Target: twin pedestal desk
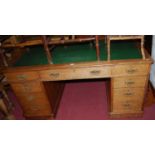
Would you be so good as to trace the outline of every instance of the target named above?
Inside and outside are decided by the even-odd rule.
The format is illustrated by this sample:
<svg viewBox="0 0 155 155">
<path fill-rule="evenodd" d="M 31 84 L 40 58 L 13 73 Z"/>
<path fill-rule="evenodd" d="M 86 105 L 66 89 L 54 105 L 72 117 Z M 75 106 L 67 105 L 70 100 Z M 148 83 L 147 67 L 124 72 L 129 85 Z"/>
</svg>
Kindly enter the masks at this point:
<svg viewBox="0 0 155 155">
<path fill-rule="evenodd" d="M 146 50 L 145 51 L 146 58 L 144 59 L 141 58 L 140 52 L 136 52 L 128 47 L 126 46 L 128 50 L 121 53 L 116 50 L 111 52 L 111 60 L 109 61 L 105 60 L 101 55 L 101 61 L 94 61 L 91 57 L 90 59 L 91 61 L 88 60 L 84 61 L 82 54 L 78 53 L 80 56 L 77 58 L 81 57 L 81 61 L 76 62 L 68 60 L 68 62 L 65 60 L 70 57 L 65 52 L 63 56 L 58 52 L 53 53 L 53 60 L 55 60 L 55 64 L 49 64 L 49 65 L 42 61 L 43 57 L 39 58 L 39 49 L 34 52 L 35 56 L 31 57 L 33 52 L 28 52 L 22 56 L 20 60 L 12 67 L 7 68 L 4 73 L 6 76 L 20 103 L 23 110 L 23 114 L 27 119 L 32 118 L 40 119 L 45 119 L 54 118 L 56 114 L 61 96 L 63 92 L 64 85 L 68 80 L 89 79 L 98 79 L 109 78 L 109 84 L 107 87 L 108 94 L 109 114 L 112 117 L 118 116 L 122 117 L 127 116 L 138 116 L 143 114 L 143 106 L 145 99 L 146 94 L 151 62 L 151 59 Z M 60 62 L 62 57 L 63 63 L 58 63 L 59 60 Z M 91 55 L 88 50 L 87 56 Z M 26 55 L 30 55 L 28 60 Z M 70 58 L 74 59 L 73 54 Z M 65 59 L 65 53 L 68 56 Z M 33 64 L 35 60 L 35 65 Z"/>
</svg>

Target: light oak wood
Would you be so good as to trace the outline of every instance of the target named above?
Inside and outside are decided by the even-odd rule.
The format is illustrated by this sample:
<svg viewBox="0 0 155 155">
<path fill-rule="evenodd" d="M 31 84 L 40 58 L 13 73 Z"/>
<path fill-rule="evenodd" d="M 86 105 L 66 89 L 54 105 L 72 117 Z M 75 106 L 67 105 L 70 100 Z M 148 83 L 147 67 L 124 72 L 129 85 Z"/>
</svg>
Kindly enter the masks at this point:
<svg viewBox="0 0 155 155">
<path fill-rule="evenodd" d="M 144 90 L 146 89 L 142 88 L 120 88 L 122 89 L 118 88 L 120 89 L 113 89 L 113 101 L 118 101 L 118 102 L 123 100 L 123 101 L 127 99 L 132 99 L 130 98 L 134 99 L 138 99 L 136 100 L 141 99 L 143 99 L 144 94 Z"/>
<path fill-rule="evenodd" d="M 117 119 L 123 119 L 121 118 L 125 119 L 123 118 L 127 119 L 130 118 L 128 119 L 135 118 L 141 118 L 143 115 L 143 110 L 141 111 L 128 111 L 130 112 L 126 111 L 128 112 L 121 111 L 123 112 L 118 111 L 120 112 L 110 112 L 109 114 L 110 118 Z"/>
<path fill-rule="evenodd" d="M 124 77 L 112 78 L 112 84 L 113 82 L 112 86 L 113 84 L 113 89 L 118 88 L 137 88 L 141 87 L 144 88 L 147 81 L 147 76 L 133 76 L 129 77 L 128 76 Z"/>
<path fill-rule="evenodd" d="M 112 74 L 111 73 L 110 67 L 106 66 L 104 68 L 100 67 L 93 67 L 85 68 L 87 67 L 79 68 L 62 69 L 53 70 L 55 69 L 51 70 L 48 70 L 40 71 L 39 74 L 42 81 L 53 81 L 64 80 L 81 79 L 98 78 L 108 77 Z"/>
<path fill-rule="evenodd" d="M 110 95 L 109 100 L 110 104 L 110 112 L 111 116 L 123 114 L 123 115 L 128 114 L 142 114 L 143 105 L 144 99 L 146 93 L 146 89 L 150 68 L 151 60 L 149 56 L 145 50 L 146 59 L 115 60 L 106 61 L 82 62 L 78 63 L 58 64 L 44 65 L 24 67 L 20 67 L 6 68 L 4 72 L 16 93 L 17 97 L 20 101 L 25 115 L 27 117 L 39 117 L 52 116 L 56 114 L 56 110 L 58 106 L 63 89 L 64 84 L 60 84 L 59 81 L 82 79 L 89 79 L 106 78 L 110 78 L 111 80 L 109 88 L 110 88 Z M 24 82 L 27 85 L 29 92 L 25 90 Z M 32 84 L 33 82 L 37 82 L 36 84 Z M 40 109 L 37 107 L 39 105 Z M 34 85 L 36 86 L 34 89 Z M 37 105 L 33 104 L 36 103 Z"/>
<path fill-rule="evenodd" d="M 60 100 L 63 92 L 64 84 L 63 82 L 48 82 L 44 83 L 39 81 L 35 81 L 19 82 L 16 82 L 18 81 L 10 83 L 10 84 L 17 96 L 17 100 L 18 98 L 22 107 L 24 116 L 28 119 L 46 119 L 55 117 Z"/>
<path fill-rule="evenodd" d="M 130 113 L 135 112 L 142 111 L 142 102 L 134 101 L 126 100 L 128 101 L 121 102 L 123 101 L 119 102 L 116 102 L 112 105 L 114 105 L 113 108 L 112 112 L 117 113 L 115 112 L 122 113 L 127 113 L 132 112 Z"/>
<path fill-rule="evenodd" d="M 12 89 L 13 89 L 15 93 L 27 93 L 32 92 L 33 93 L 38 92 L 42 92 L 43 87 L 42 89 L 42 83 L 39 81 L 31 81 L 29 82 L 15 83 L 11 83 Z"/>
<path fill-rule="evenodd" d="M 128 77 L 128 76 L 126 77 L 116 78 L 112 79 L 112 84 L 111 89 L 112 91 L 110 115 L 112 117 L 131 116 L 135 116 L 133 115 L 138 114 L 137 116 L 140 116 L 143 112 L 143 105 L 145 93 L 146 82 L 148 79 L 148 77 L 146 76 L 138 77 L 136 80 L 136 77 Z M 128 83 L 129 81 L 129 84 L 123 82 L 127 80 Z M 134 85 L 135 83 L 136 87 Z M 121 82 L 122 79 L 122 84 Z"/>
<path fill-rule="evenodd" d="M 39 116 L 52 116 L 52 110 L 48 100 L 45 94 L 43 93 L 20 93 L 16 94 L 18 99 L 19 99 L 21 105 L 24 113 L 24 116 L 28 117 Z"/>
<path fill-rule="evenodd" d="M 110 40 L 132 40 L 141 39 L 145 36 L 141 35 L 111 35 L 107 36 L 109 39 Z"/>
<path fill-rule="evenodd" d="M 6 73 L 5 76 L 6 76 L 8 81 L 11 82 L 21 82 L 34 80 L 38 80 L 39 78 L 39 76 L 37 72 L 16 72 L 12 73 Z"/>
<path fill-rule="evenodd" d="M 112 72 L 112 76 L 116 77 L 123 76 L 136 76 L 136 75 L 138 76 L 143 75 L 147 75 L 149 74 L 150 64 L 146 65 L 148 64 L 134 64 L 128 65 L 129 64 L 125 65 L 115 65 L 113 68 Z"/>
</svg>

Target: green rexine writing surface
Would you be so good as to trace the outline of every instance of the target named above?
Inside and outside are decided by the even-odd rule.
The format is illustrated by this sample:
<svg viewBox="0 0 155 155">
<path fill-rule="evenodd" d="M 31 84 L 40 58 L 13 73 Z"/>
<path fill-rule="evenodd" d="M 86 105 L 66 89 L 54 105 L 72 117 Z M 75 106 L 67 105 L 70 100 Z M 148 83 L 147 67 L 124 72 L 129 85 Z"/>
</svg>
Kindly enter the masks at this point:
<svg viewBox="0 0 155 155">
<path fill-rule="evenodd" d="M 78 62 L 85 62 L 96 61 L 96 52 L 95 45 L 91 43 L 76 43 L 78 44 L 59 45 L 54 48 L 51 52 L 54 65 L 55 64 L 60 64 Z M 137 59 L 142 58 L 141 54 L 135 43 L 136 42 L 128 42 L 125 41 L 121 42 L 113 42 L 111 45 L 111 60 L 115 60 L 132 59 Z M 13 65 L 15 66 L 26 66 L 43 65 L 48 64 L 47 58 L 43 46 L 32 46 L 34 47 L 29 47 L 29 51 L 24 53 L 20 59 Z M 102 61 L 108 60 L 107 59 L 107 55 L 106 44 L 102 41 L 101 40 L 99 45 L 100 49 L 100 57 Z"/>
</svg>

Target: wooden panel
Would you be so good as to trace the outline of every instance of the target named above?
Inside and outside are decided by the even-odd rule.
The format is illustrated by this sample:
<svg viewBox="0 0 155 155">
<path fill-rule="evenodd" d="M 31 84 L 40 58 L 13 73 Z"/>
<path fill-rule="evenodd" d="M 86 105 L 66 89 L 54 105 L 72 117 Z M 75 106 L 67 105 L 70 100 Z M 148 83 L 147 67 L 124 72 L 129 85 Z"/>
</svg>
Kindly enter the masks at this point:
<svg viewBox="0 0 155 155">
<path fill-rule="evenodd" d="M 37 72 L 16 72 L 14 73 L 7 73 L 5 74 L 7 78 L 8 81 L 11 82 L 16 82 L 23 81 L 34 80 L 39 79 L 39 74 L 38 76 Z"/>
<path fill-rule="evenodd" d="M 16 93 L 22 93 L 37 92 L 41 92 L 42 90 L 42 86 L 40 82 L 41 81 L 31 81 L 33 82 L 29 81 L 31 82 L 16 83 L 12 83 L 11 86 Z"/>
<path fill-rule="evenodd" d="M 112 72 L 112 76 L 116 77 L 123 76 L 132 76 L 139 75 L 137 76 L 143 75 L 147 75 L 149 72 L 149 66 L 151 65 L 147 64 L 135 64 L 131 65 L 117 65 L 113 66 Z"/>
<path fill-rule="evenodd" d="M 27 117 L 34 116 L 48 116 L 52 115 L 52 112 L 51 107 L 48 101 L 46 96 L 44 95 L 46 94 L 40 93 L 26 93 L 28 94 L 24 93 L 26 94 L 17 94 L 17 98 L 19 99 L 21 105 L 25 116 L 29 116 Z"/>
<path fill-rule="evenodd" d="M 129 88 L 133 87 L 131 88 L 138 87 L 143 87 L 144 89 L 147 80 L 147 76 L 136 76 L 134 77 L 125 77 L 113 78 L 112 81 L 113 88 Z"/>
<path fill-rule="evenodd" d="M 111 68 L 109 67 L 91 67 L 89 68 L 77 68 L 65 69 L 61 69 L 53 70 L 55 69 L 50 70 L 40 71 L 40 76 L 42 81 L 53 81 L 62 80 L 77 79 L 81 79 L 98 78 L 109 77 L 111 74 Z"/>
</svg>

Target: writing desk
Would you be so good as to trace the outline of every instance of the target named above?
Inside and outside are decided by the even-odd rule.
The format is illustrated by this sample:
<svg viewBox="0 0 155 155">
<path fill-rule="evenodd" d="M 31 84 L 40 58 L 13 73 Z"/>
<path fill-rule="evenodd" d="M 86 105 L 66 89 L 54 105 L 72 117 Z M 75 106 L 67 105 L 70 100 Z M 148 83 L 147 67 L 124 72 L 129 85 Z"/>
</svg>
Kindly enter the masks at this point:
<svg viewBox="0 0 155 155">
<path fill-rule="evenodd" d="M 130 42 L 116 43 L 111 44 L 111 60 L 107 62 L 107 58 L 106 45 L 101 41 L 99 45 L 100 51 L 100 61 L 97 61 L 94 47 L 87 43 L 78 44 L 74 45 L 61 45 L 55 48 L 52 53 L 53 59 L 53 64 L 49 64 L 41 46 L 36 46 L 29 49 L 29 51 L 25 52 L 21 58 L 15 63 L 13 67 L 10 67 L 5 70 L 5 74 L 15 93 L 21 104 L 23 111 L 24 116 L 27 118 L 54 118 L 58 107 L 61 96 L 63 92 L 64 84 L 67 80 L 90 79 L 110 78 L 110 83 L 108 91 L 109 97 L 108 99 L 109 103 L 109 114 L 114 117 L 119 116 L 131 115 L 132 116 L 137 115 L 141 115 L 143 112 L 143 103 L 144 103 L 147 86 L 150 69 L 151 59 L 146 50 L 145 51 L 146 59 L 142 59 L 141 53 L 134 43 Z"/>
</svg>

